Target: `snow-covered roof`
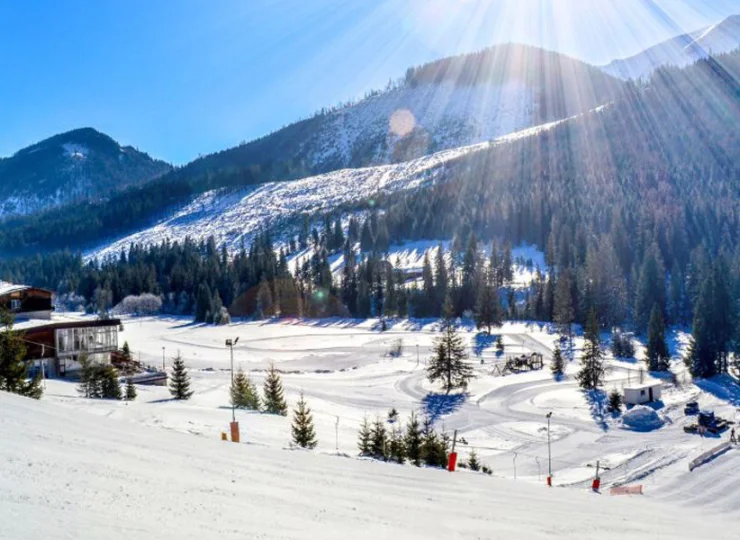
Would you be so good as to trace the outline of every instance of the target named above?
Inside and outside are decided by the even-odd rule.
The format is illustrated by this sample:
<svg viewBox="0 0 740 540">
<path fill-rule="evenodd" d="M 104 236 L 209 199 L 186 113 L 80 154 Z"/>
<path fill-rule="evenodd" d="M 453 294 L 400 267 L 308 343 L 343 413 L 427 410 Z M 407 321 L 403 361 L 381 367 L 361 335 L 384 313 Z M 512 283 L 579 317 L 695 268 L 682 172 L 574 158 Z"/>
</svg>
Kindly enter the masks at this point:
<svg viewBox="0 0 740 540">
<path fill-rule="evenodd" d="M 30 287 L 24 285 L 20 285 L 14 284 L 0 280 L 0 296 L 12 293 L 29 289 Z"/>
<path fill-rule="evenodd" d="M 642 390 L 656 387 L 662 385 L 661 381 L 656 380 L 654 381 L 649 381 L 642 383 L 629 384 L 624 386 L 624 390 Z"/>
</svg>

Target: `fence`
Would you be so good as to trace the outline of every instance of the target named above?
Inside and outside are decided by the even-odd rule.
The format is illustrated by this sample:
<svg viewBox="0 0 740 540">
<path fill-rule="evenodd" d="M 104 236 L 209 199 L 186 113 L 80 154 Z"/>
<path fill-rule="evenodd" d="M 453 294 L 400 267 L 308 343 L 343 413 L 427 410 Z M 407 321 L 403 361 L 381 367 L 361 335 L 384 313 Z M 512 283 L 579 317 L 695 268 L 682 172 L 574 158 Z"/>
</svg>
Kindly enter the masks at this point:
<svg viewBox="0 0 740 540">
<path fill-rule="evenodd" d="M 688 466 L 690 471 L 692 471 L 700 466 L 705 464 L 711 461 L 717 457 L 723 454 L 732 448 L 732 444 L 729 442 L 725 442 L 703 453 L 690 462 Z"/>
</svg>

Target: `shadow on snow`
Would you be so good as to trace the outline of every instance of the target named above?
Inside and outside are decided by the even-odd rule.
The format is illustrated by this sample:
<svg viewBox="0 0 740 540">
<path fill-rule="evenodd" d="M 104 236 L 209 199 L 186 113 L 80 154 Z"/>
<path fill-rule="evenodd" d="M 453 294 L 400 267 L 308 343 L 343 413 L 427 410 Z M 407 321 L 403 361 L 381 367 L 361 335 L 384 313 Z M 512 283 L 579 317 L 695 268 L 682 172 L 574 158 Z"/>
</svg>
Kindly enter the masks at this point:
<svg viewBox="0 0 740 540">
<path fill-rule="evenodd" d="M 468 393 L 449 394 L 437 393 L 428 393 L 422 400 L 422 404 L 424 413 L 433 423 L 441 417 L 452 413 L 459 409 L 469 396 Z"/>
</svg>

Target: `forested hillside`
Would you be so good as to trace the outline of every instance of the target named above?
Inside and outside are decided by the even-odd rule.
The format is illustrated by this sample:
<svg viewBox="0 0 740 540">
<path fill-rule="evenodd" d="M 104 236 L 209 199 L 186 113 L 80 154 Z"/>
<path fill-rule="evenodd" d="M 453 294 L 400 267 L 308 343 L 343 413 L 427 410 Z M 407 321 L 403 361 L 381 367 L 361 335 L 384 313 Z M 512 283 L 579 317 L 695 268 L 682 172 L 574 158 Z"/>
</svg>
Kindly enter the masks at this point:
<svg viewBox="0 0 740 540">
<path fill-rule="evenodd" d="M 129 146 L 122 146 L 108 136 L 90 128 L 83 128 L 54 136 L 17 152 L 11 157 L 0 159 L 0 217 L 26 214 L 69 203 L 99 199 L 130 186 L 143 184 L 169 171 L 171 166 Z"/>
<path fill-rule="evenodd" d="M 337 214 L 312 232 L 306 229 L 277 253 L 269 230 L 261 233 L 233 259 L 212 242 L 137 247 L 113 260 L 84 265 L 79 257 L 68 255 L 11 261 L 0 265 L 0 277 L 59 287 L 61 293 L 76 292 L 95 305 L 116 303 L 126 295 L 150 292 L 163 295 L 166 310 L 199 314 L 200 320 L 213 320 L 223 303 L 236 315 L 376 315 L 452 316 L 474 311 L 478 318 L 522 317 L 565 324 L 584 321 L 593 309 L 602 327 L 628 326 L 645 333 L 651 318 L 659 317 L 663 323 L 694 325 L 693 372 L 707 375 L 727 369 L 727 354 L 739 340 L 737 308 L 740 297 L 740 130 L 740 52 L 705 60 L 685 70 L 661 69 L 647 87 L 632 86 L 627 97 L 585 116 L 535 135 L 463 156 L 445 166 L 443 179 L 426 189 L 375 198 L 366 219 L 352 218 L 346 232 Z M 426 262 L 419 282 L 411 283 L 383 254 L 392 242 L 422 239 L 453 239 L 450 256 Z M 543 248 L 549 271 L 539 274 L 527 296 L 518 300 L 505 288 L 510 279 L 510 245 L 525 241 Z M 331 253 L 344 253 L 342 277 L 333 279 L 328 259 Z M 293 251 L 311 249 L 311 255 L 295 265 L 286 262 Z M 481 255 L 482 246 L 493 241 L 497 246 L 488 260 Z M 351 247 L 359 242 L 364 253 L 359 259 Z M 493 303 L 500 306 L 493 313 L 480 311 Z"/>
<path fill-rule="evenodd" d="M 110 201 L 80 204 L 4 223 L 0 235 L 0 253 L 86 247 L 146 226 L 172 206 L 182 206 L 207 189 L 295 179 L 344 168 L 403 162 L 443 150 L 488 141 L 529 127 L 579 114 L 616 99 L 624 90 L 625 84 L 582 62 L 559 54 L 521 45 L 502 45 L 472 54 L 444 59 L 408 71 L 404 78 L 383 91 L 373 92 L 359 102 L 327 110 L 257 140 L 195 160 L 149 185 L 123 192 Z"/>
</svg>

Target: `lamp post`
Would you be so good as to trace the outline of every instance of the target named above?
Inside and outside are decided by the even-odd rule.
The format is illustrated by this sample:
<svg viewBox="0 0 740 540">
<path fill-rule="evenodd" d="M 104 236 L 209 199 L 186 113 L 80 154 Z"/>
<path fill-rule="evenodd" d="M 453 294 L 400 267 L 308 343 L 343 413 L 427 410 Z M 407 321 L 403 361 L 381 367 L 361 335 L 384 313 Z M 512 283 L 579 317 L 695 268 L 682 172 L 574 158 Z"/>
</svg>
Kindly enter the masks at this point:
<svg viewBox="0 0 740 540">
<path fill-rule="evenodd" d="M 550 423 L 552 414 L 552 410 L 546 415 L 547 421 L 547 428 L 548 450 L 548 486 L 552 486 L 552 471 L 551 448 L 551 440 Z"/>
<path fill-rule="evenodd" d="M 232 421 L 230 426 L 232 442 L 240 442 L 239 426 L 235 418 L 235 403 L 232 395 L 231 403 L 232 401 Z M 226 345 L 230 350 L 231 389 L 233 389 L 234 383 L 234 372 L 233 351 L 233 347 L 238 343 L 239 337 L 233 340 L 229 339 L 226 340 Z"/>
</svg>

